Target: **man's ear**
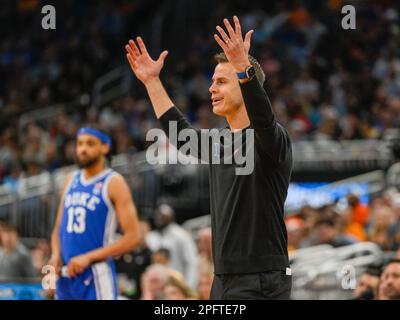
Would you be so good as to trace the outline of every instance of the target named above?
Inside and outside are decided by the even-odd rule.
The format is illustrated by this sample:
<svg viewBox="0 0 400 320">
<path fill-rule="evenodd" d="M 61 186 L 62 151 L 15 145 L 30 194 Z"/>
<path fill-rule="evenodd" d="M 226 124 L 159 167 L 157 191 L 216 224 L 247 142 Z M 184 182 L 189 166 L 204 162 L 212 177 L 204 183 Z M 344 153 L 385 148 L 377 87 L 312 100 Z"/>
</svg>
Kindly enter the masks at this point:
<svg viewBox="0 0 400 320">
<path fill-rule="evenodd" d="M 110 146 L 107 144 L 102 144 L 102 150 L 104 155 L 107 155 L 110 151 Z"/>
</svg>

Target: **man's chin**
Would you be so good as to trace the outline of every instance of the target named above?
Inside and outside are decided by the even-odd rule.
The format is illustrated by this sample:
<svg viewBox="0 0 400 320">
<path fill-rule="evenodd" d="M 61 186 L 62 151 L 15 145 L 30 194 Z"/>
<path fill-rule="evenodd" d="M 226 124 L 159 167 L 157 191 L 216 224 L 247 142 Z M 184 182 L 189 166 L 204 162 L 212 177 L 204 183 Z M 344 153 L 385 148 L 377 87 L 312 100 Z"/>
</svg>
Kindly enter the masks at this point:
<svg viewBox="0 0 400 320">
<path fill-rule="evenodd" d="M 89 160 L 78 160 L 77 163 L 79 167 L 79 168 L 84 169 L 92 166 L 97 163 L 97 159 L 91 159 Z"/>
<path fill-rule="evenodd" d="M 216 106 L 212 108 L 213 113 L 219 116 L 223 116 L 226 114 L 223 112 L 223 108 Z"/>
</svg>

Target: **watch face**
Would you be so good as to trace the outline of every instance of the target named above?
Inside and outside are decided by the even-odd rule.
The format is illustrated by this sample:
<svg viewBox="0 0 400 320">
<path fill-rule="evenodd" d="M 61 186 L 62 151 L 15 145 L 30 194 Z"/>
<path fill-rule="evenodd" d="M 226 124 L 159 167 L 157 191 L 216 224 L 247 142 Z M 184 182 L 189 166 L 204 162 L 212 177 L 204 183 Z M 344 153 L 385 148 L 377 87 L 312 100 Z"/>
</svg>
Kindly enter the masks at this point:
<svg viewBox="0 0 400 320">
<path fill-rule="evenodd" d="M 250 66 L 246 71 L 248 79 L 249 78 L 250 78 L 254 77 L 255 73 L 255 68 L 252 66 Z"/>
</svg>

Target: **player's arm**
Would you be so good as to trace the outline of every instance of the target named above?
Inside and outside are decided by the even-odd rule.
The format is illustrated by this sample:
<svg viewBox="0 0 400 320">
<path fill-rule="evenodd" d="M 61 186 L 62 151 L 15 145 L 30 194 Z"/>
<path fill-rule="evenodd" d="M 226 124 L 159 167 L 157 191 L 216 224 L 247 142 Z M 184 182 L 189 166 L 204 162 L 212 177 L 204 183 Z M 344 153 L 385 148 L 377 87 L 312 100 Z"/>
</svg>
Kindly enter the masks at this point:
<svg viewBox="0 0 400 320">
<path fill-rule="evenodd" d="M 122 233 L 121 237 L 111 245 L 93 250 L 85 254 L 72 258 L 68 265 L 68 272 L 69 276 L 73 277 L 82 272 L 93 263 L 105 260 L 109 258 L 121 255 L 134 249 L 138 245 L 140 240 L 139 232 L 139 226 L 137 212 L 128 185 L 122 176 L 116 175 L 109 180 L 108 191 L 110 199 L 114 205 L 117 217 Z"/>
<path fill-rule="evenodd" d="M 61 256 L 61 248 L 59 234 L 60 225 L 61 225 L 63 211 L 64 195 L 68 185 L 70 184 L 73 174 L 73 172 L 66 177 L 64 184 L 61 190 L 60 196 L 60 200 L 57 213 L 55 224 L 52 232 L 51 239 L 51 256 L 49 260 L 48 264 L 53 266 L 58 274 L 63 263 Z"/>
<path fill-rule="evenodd" d="M 276 119 L 269 99 L 265 91 L 260 84 L 255 76 L 250 80 L 239 80 L 243 98 L 252 129 L 254 129 L 256 142 L 260 145 L 264 153 L 272 163 L 278 164 L 285 160 L 286 156 L 290 149 L 290 141 L 289 137 L 283 128 L 277 125 Z M 248 58 L 252 31 L 248 32 L 243 40 L 240 23 L 237 17 L 234 17 L 234 29 L 226 18 L 223 20 L 228 33 L 225 32 L 221 27 L 217 26 L 218 35 L 213 36 L 223 50 L 228 60 L 235 69 L 237 73 L 242 72 L 251 64 Z"/>
</svg>

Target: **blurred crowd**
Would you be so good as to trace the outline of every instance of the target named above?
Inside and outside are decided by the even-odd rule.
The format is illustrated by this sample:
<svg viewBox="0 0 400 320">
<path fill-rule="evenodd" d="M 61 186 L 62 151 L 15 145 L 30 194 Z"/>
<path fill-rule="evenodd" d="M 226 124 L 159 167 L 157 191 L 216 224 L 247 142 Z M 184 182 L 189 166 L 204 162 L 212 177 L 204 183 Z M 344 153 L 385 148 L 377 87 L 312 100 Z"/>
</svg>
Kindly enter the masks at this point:
<svg viewBox="0 0 400 320">
<path fill-rule="evenodd" d="M 251 53 L 259 60 L 267 75 L 266 88 L 278 119 L 290 132 L 292 139 L 357 139 L 380 138 L 386 129 L 398 126 L 400 117 L 400 53 L 399 2 L 394 0 L 378 1 L 353 1 L 356 8 L 356 30 L 343 30 L 341 26 L 341 0 L 319 1 L 235 1 L 195 1 L 176 12 L 173 4 L 162 7 L 158 1 L 101 1 L 84 3 L 71 0 L 56 4 L 57 14 L 57 30 L 45 31 L 40 28 L 40 8 L 42 4 L 39 0 L 6 1 L 2 5 L 0 24 L 0 76 L 4 81 L 0 81 L 0 180 L 13 188 L 18 177 L 54 169 L 74 162 L 74 136 L 78 127 L 92 123 L 99 125 L 113 137 L 113 153 L 133 153 L 147 148 L 145 136 L 149 129 L 158 126 L 143 88 L 135 81 L 130 95 L 119 98 L 101 108 L 94 108 L 92 101 L 92 91 L 96 79 L 117 66 L 124 65 L 130 70 L 123 53 L 123 43 L 136 34 L 141 34 L 149 44 L 150 52 L 164 48 L 171 50 L 163 74 L 165 86 L 177 105 L 197 127 L 208 128 L 221 125 L 221 121 L 211 113 L 208 89 L 214 66 L 213 56 L 219 49 L 212 36 L 215 27 L 224 17 L 236 14 L 240 17 L 243 30 L 254 29 Z M 21 121 L 21 115 L 31 110 L 41 110 L 47 106 L 53 106 L 56 111 L 44 120 Z M 163 11 L 165 27 L 154 30 L 153 17 Z M 157 31 L 160 39 L 159 48 L 150 46 Z M 180 23 L 185 25 L 185 34 L 179 33 Z"/>
<path fill-rule="evenodd" d="M 306 0 L 290 1 L 190 1 L 176 12 L 174 6 L 161 8 L 161 2 L 148 0 L 129 0 L 85 2 L 70 0 L 55 3 L 57 11 L 57 30 L 43 31 L 40 25 L 42 0 L 5 0 L 0 11 L 0 138 L 0 183 L 5 184 L 10 191 L 16 191 L 20 179 L 75 163 L 75 133 L 80 126 L 94 123 L 112 136 L 112 154 L 133 153 L 147 149 L 145 137 L 148 130 L 158 125 L 143 88 L 135 81 L 130 95 L 116 99 L 101 108 L 94 107 L 92 93 L 96 79 L 118 66 L 126 65 L 123 46 L 129 38 L 140 33 L 148 44 L 154 39 L 153 20 L 156 14 L 165 11 L 165 25 L 159 30 L 160 48 L 148 47 L 154 56 L 161 47 L 170 51 L 162 77 L 166 87 L 176 104 L 197 128 L 210 128 L 222 125 L 221 120 L 212 114 L 208 89 L 214 66 L 213 56 L 219 49 L 212 36 L 216 27 L 224 17 L 239 16 L 244 31 L 254 29 L 251 54 L 259 60 L 267 76 L 266 89 L 278 119 L 289 131 L 293 140 L 337 140 L 381 138 L 386 129 L 400 126 L 400 3 L 394 0 L 376 1 L 353 1 L 356 8 L 356 30 L 343 30 L 341 26 L 343 0 L 315 1 Z M 142 243 L 138 250 L 116 258 L 120 296 L 132 299 L 208 299 L 213 276 L 210 227 L 201 229 L 194 238 L 175 222 L 173 208 L 163 204 L 154 214 L 154 221 L 141 220 Z M 400 251 L 400 195 L 395 191 L 389 191 L 364 206 L 355 195 L 349 195 L 345 206 L 334 204 L 318 208 L 306 207 L 286 220 L 290 251 L 319 244 L 328 244 L 337 247 L 364 241 L 376 242 L 384 251 Z M 18 238 L 18 232 L 12 225 L 0 223 L 0 280 L 38 277 L 49 256 L 49 243 L 42 239 L 32 248 L 27 248 Z M 394 262 L 381 268 L 368 270 L 360 279 L 354 296 L 371 295 L 376 299 L 400 299 L 400 262 Z M 23 114 L 37 110 L 36 116 L 23 121 Z M 179 32 L 184 22 L 185 33 Z"/>
<path fill-rule="evenodd" d="M 178 300 L 193 299 L 208 300 L 213 280 L 213 269 L 211 239 L 211 227 L 205 226 L 191 233 L 175 222 L 175 214 L 173 208 L 166 204 L 162 204 L 156 209 L 152 221 L 144 218 L 140 218 L 140 245 L 133 251 L 115 258 L 119 296 L 120 299 L 148 300 Z M 349 195 L 347 201 L 349 206 L 339 209 L 334 206 L 326 206 L 320 209 L 304 208 L 298 215 L 290 216 L 286 219 L 288 234 L 289 255 L 297 249 L 324 244 L 340 247 L 364 241 L 374 242 L 384 251 L 393 253 L 389 262 L 381 261 L 371 265 L 359 276 L 353 295 L 354 299 L 399 300 L 400 296 L 400 200 L 399 193 L 389 192 L 384 195 L 373 199 L 368 206 L 361 204 L 356 196 Z M 0 282 L 38 281 L 43 276 L 42 268 L 48 261 L 50 250 L 47 240 L 41 240 L 30 250 L 18 239 L 18 232 L 13 226 L 0 222 Z"/>
<path fill-rule="evenodd" d="M 355 194 L 349 194 L 345 202 L 327 205 L 317 209 L 307 206 L 303 207 L 299 213 L 292 215 L 286 219 L 286 223 L 288 234 L 288 248 L 289 252 L 306 247 L 323 244 L 328 244 L 334 247 L 339 247 L 365 241 L 375 242 L 384 251 L 398 251 L 400 257 L 400 194 L 396 189 L 386 191 L 383 195 L 375 196 L 371 199 L 369 204 L 363 204 Z"/>
</svg>

